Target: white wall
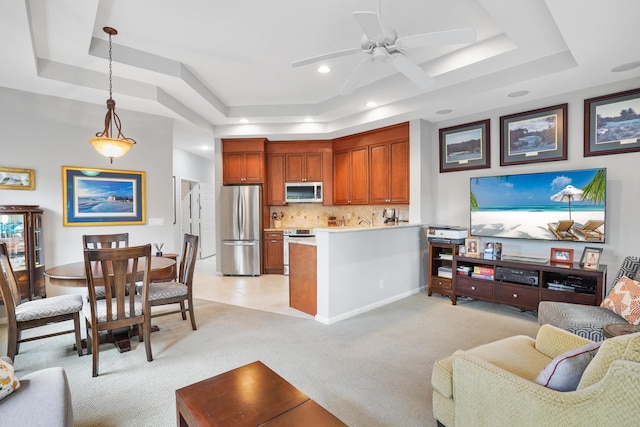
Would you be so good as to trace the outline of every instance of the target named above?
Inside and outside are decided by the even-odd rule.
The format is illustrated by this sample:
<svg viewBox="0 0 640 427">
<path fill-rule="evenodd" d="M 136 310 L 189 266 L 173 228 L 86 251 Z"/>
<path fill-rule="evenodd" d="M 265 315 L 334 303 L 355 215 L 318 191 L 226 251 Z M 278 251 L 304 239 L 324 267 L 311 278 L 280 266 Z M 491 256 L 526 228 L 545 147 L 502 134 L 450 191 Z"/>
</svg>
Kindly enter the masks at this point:
<svg viewBox="0 0 640 427">
<path fill-rule="evenodd" d="M 640 164 L 640 152 L 602 156 L 584 157 L 583 138 L 583 113 L 584 99 L 631 89 L 638 87 L 640 83 L 636 80 L 595 88 L 566 95 L 562 95 L 535 102 L 526 102 L 501 109 L 488 109 L 485 113 L 454 120 L 440 122 L 431 128 L 430 141 L 430 150 L 423 150 L 422 154 L 428 161 L 433 181 L 431 187 L 422 186 L 422 204 L 427 202 L 433 206 L 433 216 L 426 215 L 414 220 L 434 224 L 456 225 L 469 227 L 469 183 L 471 177 L 602 167 L 607 167 L 606 244 L 600 245 L 604 251 L 600 262 L 608 265 L 609 281 L 613 278 L 623 258 L 630 255 L 639 256 L 637 225 L 637 213 L 640 208 L 640 192 L 638 188 L 637 169 Z M 568 160 L 500 167 L 500 116 L 557 105 L 568 102 Z M 490 144 L 491 169 L 439 173 L 439 156 L 438 129 L 481 120 L 491 118 Z M 551 247 L 558 247 L 558 243 L 512 239 L 493 239 L 503 242 L 503 253 L 548 258 Z M 562 242 L 562 247 L 574 248 L 575 256 L 579 259 L 585 246 L 594 246 L 594 244 Z M 411 186 L 418 185 L 424 174 L 417 176 L 412 169 Z M 415 143 L 412 138 L 412 143 L 426 144 L 424 140 Z"/>
<path fill-rule="evenodd" d="M 99 131 L 103 130 L 106 107 L 0 88 L 0 153 L 0 166 L 35 169 L 35 191 L 0 190 L 0 204 L 17 204 L 40 205 L 44 210 L 44 236 L 45 266 L 53 266 L 82 260 L 82 234 L 129 232 L 131 245 L 159 242 L 165 243 L 163 250 L 167 252 L 175 251 L 172 218 L 172 124 L 170 119 L 117 109 L 125 136 L 135 139 L 137 143 L 124 157 L 114 160 L 113 164 L 97 153 L 87 141 Z M 148 225 L 63 227 L 63 210 L 62 166 L 78 166 L 103 169 L 144 171 L 146 175 L 146 218 L 164 218 L 164 226 L 152 227 Z"/>
</svg>

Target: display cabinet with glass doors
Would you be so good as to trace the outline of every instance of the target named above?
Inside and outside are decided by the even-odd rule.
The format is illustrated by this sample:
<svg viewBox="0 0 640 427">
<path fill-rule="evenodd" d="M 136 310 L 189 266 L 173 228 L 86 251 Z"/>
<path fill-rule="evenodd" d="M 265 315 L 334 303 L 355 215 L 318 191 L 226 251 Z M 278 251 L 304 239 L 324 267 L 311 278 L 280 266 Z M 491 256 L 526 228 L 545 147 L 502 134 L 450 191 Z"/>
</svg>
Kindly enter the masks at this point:
<svg viewBox="0 0 640 427">
<path fill-rule="evenodd" d="M 36 206 L 0 205 L 0 240 L 6 244 L 10 260 L 23 301 L 46 296 L 46 292 L 44 276 L 44 259 L 42 229 L 42 222 L 43 210 Z"/>
</svg>

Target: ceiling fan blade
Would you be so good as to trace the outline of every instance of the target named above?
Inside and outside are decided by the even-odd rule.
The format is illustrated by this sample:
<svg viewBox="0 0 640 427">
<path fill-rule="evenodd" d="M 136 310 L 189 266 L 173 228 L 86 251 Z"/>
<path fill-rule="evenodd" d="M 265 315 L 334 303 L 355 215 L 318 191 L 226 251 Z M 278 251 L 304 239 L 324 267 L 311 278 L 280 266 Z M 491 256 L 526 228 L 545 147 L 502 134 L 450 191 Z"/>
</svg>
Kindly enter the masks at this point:
<svg viewBox="0 0 640 427">
<path fill-rule="evenodd" d="M 352 93 L 355 89 L 360 81 L 366 70 L 367 66 L 372 60 L 369 58 L 364 58 L 357 66 L 343 86 L 340 90 L 339 95 L 346 95 Z"/>
<path fill-rule="evenodd" d="M 433 79 L 425 73 L 423 69 L 411 61 L 403 54 L 399 53 L 396 53 L 389 56 L 387 60 L 392 65 L 400 72 L 421 89 L 424 90 L 433 85 Z"/>
<path fill-rule="evenodd" d="M 428 33 L 402 37 L 397 38 L 396 44 L 401 48 L 405 48 L 409 49 L 444 44 L 464 44 L 476 41 L 476 33 L 474 29 L 470 28 L 459 29 Z"/>
<path fill-rule="evenodd" d="M 360 52 L 362 48 L 359 47 L 355 48 L 351 48 L 333 52 L 312 57 L 292 62 L 292 67 L 298 67 L 338 57 L 344 56 L 355 53 Z"/>
<path fill-rule="evenodd" d="M 381 22 L 377 13 L 368 11 L 357 11 L 353 13 L 355 17 L 362 29 L 365 35 L 371 40 L 378 43 L 382 43 L 385 39 L 385 34 Z"/>
</svg>

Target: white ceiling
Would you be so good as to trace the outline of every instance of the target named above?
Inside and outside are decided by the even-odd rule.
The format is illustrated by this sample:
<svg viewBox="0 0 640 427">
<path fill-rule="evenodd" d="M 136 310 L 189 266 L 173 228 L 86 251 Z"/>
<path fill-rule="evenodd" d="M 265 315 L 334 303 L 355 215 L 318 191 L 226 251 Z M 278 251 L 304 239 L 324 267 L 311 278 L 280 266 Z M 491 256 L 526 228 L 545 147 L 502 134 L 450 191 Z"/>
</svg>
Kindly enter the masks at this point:
<svg viewBox="0 0 640 427">
<path fill-rule="evenodd" d="M 293 68 L 292 61 L 359 46 L 362 31 L 353 16 L 354 11 L 378 11 L 378 0 L 270 0 L 3 0 L 0 9 L 0 54 L 4 60 L 0 70 L 0 86 L 104 105 L 107 97 L 108 39 L 102 28 L 110 25 L 120 33 L 113 37 L 113 93 L 126 131 L 125 109 L 175 118 L 181 129 L 198 128 L 178 144 L 183 148 L 198 154 L 202 137 L 263 136 L 273 139 L 330 138 L 417 118 L 435 122 L 621 80 L 640 78 L 640 68 L 612 73 L 614 67 L 640 60 L 640 0 L 382 0 L 379 11 L 383 25 L 396 30 L 402 36 L 467 27 L 475 28 L 478 38 L 474 44 L 417 49 L 407 55 L 435 79 L 435 85 L 423 92 L 385 63 L 372 63 L 358 88 L 351 95 L 339 96 L 339 90 L 365 54 L 360 53 L 327 61 L 333 72 L 317 74 L 317 64 Z M 363 106 L 367 100 L 376 100 L 380 106 L 372 109 Z M 508 97 L 508 93 L 528 91 L 523 97 Z M 239 118 L 248 118 L 249 124 L 239 124 Z M 313 119 L 311 123 L 302 122 L 305 117 Z"/>
</svg>

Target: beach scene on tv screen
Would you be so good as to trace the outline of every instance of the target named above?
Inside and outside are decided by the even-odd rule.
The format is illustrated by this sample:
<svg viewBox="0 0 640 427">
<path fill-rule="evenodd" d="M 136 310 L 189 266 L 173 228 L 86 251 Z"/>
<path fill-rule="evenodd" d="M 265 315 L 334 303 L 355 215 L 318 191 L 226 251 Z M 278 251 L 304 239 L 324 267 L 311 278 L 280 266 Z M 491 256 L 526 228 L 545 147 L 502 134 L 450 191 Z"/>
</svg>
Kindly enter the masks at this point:
<svg viewBox="0 0 640 427">
<path fill-rule="evenodd" d="M 606 168 L 580 170 L 470 178 L 471 221 L 471 235 L 477 236 L 545 240 L 577 241 L 603 243 L 605 239 Z"/>
</svg>

